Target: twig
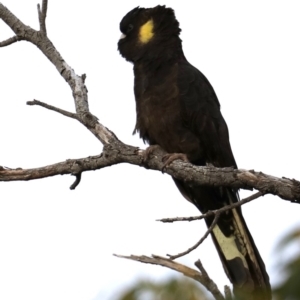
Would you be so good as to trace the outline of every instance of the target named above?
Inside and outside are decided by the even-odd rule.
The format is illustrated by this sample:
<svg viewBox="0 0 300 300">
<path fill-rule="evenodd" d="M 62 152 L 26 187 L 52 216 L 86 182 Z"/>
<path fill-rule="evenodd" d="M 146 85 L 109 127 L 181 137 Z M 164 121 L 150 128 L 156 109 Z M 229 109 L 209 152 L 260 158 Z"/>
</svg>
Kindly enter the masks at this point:
<svg viewBox="0 0 300 300">
<path fill-rule="evenodd" d="M 209 227 L 205 233 L 201 238 L 196 244 L 185 251 L 182 252 L 178 254 L 174 255 L 167 254 L 171 260 L 173 260 L 183 256 L 186 255 L 194 250 L 200 246 L 207 237 L 210 234 L 217 223 L 218 220 L 221 214 L 222 213 L 216 213 L 214 219 L 212 223 Z"/>
<path fill-rule="evenodd" d="M 48 0 L 43 0 L 42 5 L 42 12 L 44 19 L 46 19 L 48 6 Z"/>
<path fill-rule="evenodd" d="M 72 91 L 75 102 L 76 112 L 79 113 L 89 112 L 87 90 L 81 77 L 77 75 L 73 69 L 69 66 L 50 40 L 48 38 L 46 34 L 38 34 L 42 31 L 37 31 L 22 22 L 0 2 L 0 17 L 13 31 L 16 35 L 37 46 L 46 57 L 50 60 L 62 77 L 66 80 Z M 93 133 L 98 135 L 98 138 L 105 144 L 106 140 L 111 140 L 111 135 L 109 130 L 104 131 L 103 126 L 99 126 Z M 41 22 L 41 30 L 46 30 L 43 27 L 43 21 L 46 17 L 47 5 L 47 1 L 43 0 L 43 7 L 38 9 Z M 103 132 L 99 132 L 97 131 L 103 128 Z"/>
<path fill-rule="evenodd" d="M 216 210 L 209 211 L 206 213 L 199 216 L 184 217 L 168 218 L 167 218 L 160 219 L 156 220 L 164 223 L 169 223 L 181 221 L 192 221 L 199 220 L 216 215 L 216 214 L 220 213 L 220 214 L 233 209 L 241 206 L 246 203 L 250 202 L 258 198 L 264 194 L 262 192 L 258 192 L 242 200 L 232 204 L 228 205 Z"/>
<path fill-rule="evenodd" d="M 79 173 L 75 175 L 76 178 L 74 182 L 70 187 L 71 190 L 75 190 L 78 185 L 80 184 L 81 180 L 81 178 L 82 172 Z"/>
<path fill-rule="evenodd" d="M 77 114 L 69 112 L 59 108 L 53 106 L 40 101 L 35 99 L 32 101 L 27 101 L 26 104 L 32 106 L 37 105 L 56 112 L 68 117 L 75 119 L 80 121 L 80 119 L 77 115 Z"/>
<path fill-rule="evenodd" d="M 226 300 L 222 294 L 218 289 L 216 284 L 209 277 L 203 267 L 201 272 L 186 266 L 167 258 L 155 255 L 152 255 L 152 257 L 144 256 L 135 256 L 137 255 L 126 256 L 114 254 L 114 256 L 128 259 L 140 262 L 157 265 L 163 266 L 181 273 L 186 276 L 191 278 L 199 282 L 213 295 L 216 300 Z M 203 274 L 207 274 L 204 277 Z"/>
<path fill-rule="evenodd" d="M 10 38 L 8 38 L 8 39 L 1 42 L 0 43 L 0 47 L 4 47 L 12 44 L 19 41 L 24 40 L 24 39 L 16 35 L 17 36 L 14 36 Z"/>
<path fill-rule="evenodd" d="M 169 223 L 185 221 L 192 222 L 190 221 L 200 220 L 204 218 L 214 216 L 215 214 L 218 210 L 212 210 L 214 211 L 209 211 L 206 213 L 199 216 L 181 217 L 167 218 L 157 219 L 156 221 L 165 223 Z"/>
<path fill-rule="evenodd" d="M 212 293 L 216 300 L 217 299 L 224 299 L 224 298 L 214 281 L 210 278 L 207 272 L 203 266 L 199 258 L 195 263 L 195 266 L 200 270 L 202 277 L 203 281 L 205 281 L 205 287 Z"/>
<path fill-rule="evenodd" d="M 37 4 L 38 14 L 40 27 L 40 31 L 47 35 L 46 26 L 46 22 L 45 22 L 47 15 L 48 2 L 47 0 L 43 0 L 42 3 L 42 9 L 40 9 L 40 4 Z"/>
<path fill-rule="evenodd" d="M 221 214 L 229 210 L 231 210 L 244 204 L 258 198 L 258 197 L 262 196 L 262 192 L 258 192 L 240 201 L 230 205 L 225 206 L 217 210 L 210 211 L 206 213 L 201 215 L 202 216 L 184 218 L 164 219 L 158 221 L 167 222 L 163 220 L 167 220 L 168 223 L 169 222 L 180 221 L 184 221 L 199 220 L 207 217 L 214 216 L 214 220 L 205 233 L 197 243 L 193 246 L 182 252 L 178 254 L 174 255 L 167 254 L 167 256 L 169 256 L 171 260 L 173 260 L 188 254 L 200 246 L 207 237 L 212 231 L 218 220 Z"/>
<path fill-rule="evenodd" d="M 229 286 L 225 285 L 224 287 L 225 299 L 228 300 L 232 300 L 233 298 L 232 299 L 232 294 L 231 290 Z"/>
</svg>

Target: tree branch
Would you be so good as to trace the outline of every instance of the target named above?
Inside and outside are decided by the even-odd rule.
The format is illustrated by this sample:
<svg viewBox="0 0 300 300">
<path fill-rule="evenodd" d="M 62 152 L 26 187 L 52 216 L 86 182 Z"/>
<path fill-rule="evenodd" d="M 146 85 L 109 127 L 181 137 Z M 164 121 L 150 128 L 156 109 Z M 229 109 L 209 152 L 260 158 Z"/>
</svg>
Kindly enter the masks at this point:
<svg viewBox="0 0 300 300">
<path fill-rule="evenodd" d="M 39 21 L 40 27 L 40 31 L 46 35 L 47 35 L 46 26 L 46 22 L 45 22 L 47 14 L 48 2 L 47 0 L 43 0 L 42 3 L 42 11 L 40 8 L 40 4 L 37 5 Z"/>
<path fill-rule="evenodd" d="M 155 255 L 152 255 L 152 257 L 144 256 L 138 256 L 134 255 L 128 256 L 118 255 L 114 254 L 116 257 L 123 258 L 145 263 L 163 266 L 181 273 L 186 276 L 195 280 L 199 282 L 213 295 L 216 300 L 226 300 L 222 294 L 219 290 L 217 286 L 214 282 L 208 275 L 206 271 L 199 260 L 195 264 L 200 270 L 200 272 L 194 269 L 193 269 L 167 258 Z"/>
<path fill-rule="evenodd" d="M 205 287 L 214 295 L 215 299 L 224 299 L 223 295 L 222 295 L 214 281 L 210 278 L 207 272 L 203 266 L 199 258 L 195 263 L 195 266 L 198 268 L 201 273 L 202 278 L 205 283 Z"/>
<path fill-rule="evenodd" d="M 79 185 L 81 181 L 81 177 L 82 173 L 78 173 L 80 174 L 75 174 L 75 178 L 76 178 L 74 182 L 70 187 L 71 190 L 73 190 Z"/>
<path fill-rule="evenodd" d="M 203 218 L 214 216 L 213 222 L 212 223 L 208 228 L 205 233 L 197 243 L 193 246 L 182 252 L 178 254 L 174 255 L 167 254 L 170 258 L 172 260 L 179 258 L 188 254 L 194 250 L 199 247 L 212 231 L 217 223 L 219 218 L 221 214 L 229 210 L 231 210 L 253 200 L 258 198 L 258 197 L 262 196 L 262 192 L 258 192 L 238 202 L 228 205 L 216 210 L 210 211 L 206 213 L 199 216 L 194 217 L 190 217 L 184 218 L 185 217 L 173 218 L 169 218 L 158 220 L 159 221 L 166 223 L 170 223 L 178 221 L 191 221 L 205 219 Z"/>
<path fill-rule="evenodd" d="M 0 47 L 4 47 L 12 44 L 19 41 L 23 40 L 22 38 L 17 36 L 14 36 L 10 38 L 1 42 L 0 43 Z"/>
<path fill-rule="evenodd" d="M 199 247 L 212 231 L 217 223 L 218 220 L 221 214 L 222 213 L 217 212 L 215 215 L 214 219 L 212 223 L 206 231 L 204 235 L 201 238 L 195 245 L 188 249 L 187 250 L 175 255 L 171 255 L 167 254 L 171 260 L 173 260 L 186 255 L 193 251 L 194 250 Z"/>
<path fill-rule="evenodd" d="M 200 220 L 207 217 L 216 216 L 216 214 L 220 214 L 224 212 L 241 206 L 246 203 L 250 202 L 264 195 L 260 192 L 258 192 L 238 202 L 228 205 L 225 206 L 219 209 L 211 211 L 209 211 L 206 213 L 199 216 L 184 217 L 170 218 L 166 218 L 156 220 L 165 223 L 170 223 L 180 221 L 189 221 Z"/>
<path fill-rule="evenodd" d="M 225 299 L 227 300 L 231 300 L 233 299 L 231 290 L 229 286 L 225 285 L 224 289 Z"/>
<path fill-rule="evenodd" d="M 88 107 L 88 103 L 87 90 L 84 84 L 84 81 L 81 76 L 76 75 L 73 69 L 68 65 L 60 54 L 56 49 L 53 44 L 48 38 L 45 34 L 35 30 L 29 26 L 27 26 L 23 23 L 12 13 L 2 4 L 0 2 L 0 18 L 14 31 L 16 35 L 33 44 L 39 48 L 42 52 L 54 65 L 62 77 L 64 78 L 71 88 L 75 102 L 76 112 L 79 113 L 85 113 L 89 111 Z M 42 22 L 46 17 L 47 1 L 43 0 L 42 10 L 41 12 Z M 84 119 L 84 114 L 82 118 Z"/>
<path fill-rule="evenodd" d="M 80 119 L 77 115 L 77 114 L 69 112 L 59 108 L 53 106 L 40 101 L 35 99 L 32 101 L 27 101 L 27 103 L 25 104 L 32 106 L 37 105 L 56 112 L 68 117 L 71 118 L 75 119 L 80 121 Z"/>
<path fill-rule="evenodd" d="M 125 162 L 141 166 L 143 165 L 143 160 L 140 152 L 134 147 L 126 145 L 119 140 L 114 133 L 98 122 L 98 119 L 89 112 L 87 90 L 84 82 L 86 75 L 78 76 L 71 67 L 67 64 L 63 58 L 46 35 L 27 26 L 23 23 L 3 5 L 0 2 L 0 18 L 15 32 L 16 36 L 20 39 L 26 40 L 37 46 L 42 52 L 54 65 L 62 77 L 64 78 L 71 88 L 75 104 L 76 114 L 73 114 L 54 107 L 37 101 L 29 104 L 39 105 L 58 112 L 70 117 L 77 119 L 101 141 L 105 148 L 102 156 L 98 159 L 90 158 L 75 160 L 71 160 L 53 165 L 35 169 L 21 170 L 1 170 L 0 181 L 23 180 L 28 180 L 63 174 L 76 174 L 85 171 L 98 169 L 120 163 Z M 219 169 L 211 167 L 198 167 L 188 163 L 175 161 L 165 169 L 166 173 L 178 179 L 195 184 L 214 186 L 218 185 L 235 188 L 243 188 L 248 189 L 254 188 L 265 194 L 271 193 L 289 201 L 300 203 L 300 181 L 292 180 L 285 178 L 281 179 L 253 171 L 237 170 L 230 168 Z M 154 152 L 154 157 L 147 162 L 147 167 L 154 170 L 162 170 L 163 166 L 162 160 L 162 154 Z M 47 1 L 43 0 L 42 11 L 41 9 L 42 20 L 45 20 L 47 11 Z M 83 162 L 79 168 L 75 162 Z"/>
<path fill-rule="evenodd" d="M 280 178 L 275 177 L 258 172 L 239 169 L 227 168 L 201 167 L 179 161 L 174 161 L 164 172 L 176 178 L 196 185 L 217 186 L 224 186 L 237 189 L 242 188 L 246 189 L 253 188 L 258 190 L 263 194 L 271 194 L 276 195 L 286 200 L 296 203 L 300 203 L 300 183 L 294 179 Z M 0 181 L 30 180 L 44 178 L 51 176 L 67 174 L 76 174 L 80 172 L 95 170 L 121 163 L 128 163 L 140 166 L 145 167 L 143 160 L 143 150 L 137 148 L 123 143 L 118 140 L 114 146 L 110 145 L 105 145 L 102 155 L 98 156 L 70 160 L 39 168 L 32 169 L 4 170 L 0 170 Z M 154 153 L 155 155 L 151 157 L 147 163 L 146 169 L 158 170 L 161 171 L 164 166 L 162 158 L 166 152 L 159 150 Z M 116 136 L 111 131 L 111 140 Z M 210 211 L 205 217 L 214 214 Z M 240 204 L 234 204 L 236 208 Z M 250 200 L 245 199 L 245 203 Z"/>
</svg>

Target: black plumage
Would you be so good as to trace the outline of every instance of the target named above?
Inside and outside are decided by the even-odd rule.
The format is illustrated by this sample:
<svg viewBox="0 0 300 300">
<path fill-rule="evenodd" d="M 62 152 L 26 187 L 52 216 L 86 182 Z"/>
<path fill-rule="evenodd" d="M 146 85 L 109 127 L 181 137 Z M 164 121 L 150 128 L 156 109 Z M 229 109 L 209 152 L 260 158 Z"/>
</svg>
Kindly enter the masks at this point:
<svg viewBox="0 0 300 300">
<path fill-rule="evenodd" d="M 179 24 L 175 17 L 173 10 L 164 6 L 159 6 L 148 9 L 138 7 L 129 12 L 122 20 L 120 24 L 120 29 L 123 34 L 118 44 L 119 51 L 124 58 L 133 63 L 134 67 L 134 87 L 137 117 L 135 131 L 139 133 L 142 139 L 152 145 L 159 145 L 169 153 L 184 153 L 191 163 L 201 166 L 211 164 L 217 167 L 237 167 L 230 145 L 227 126 L 220 111 L 220 104 L 212 86 L 203 74 L 189 63 L 185 57 L 182 48 Z M 226 272 L 233 285 L 235 294 L 242 299 L 271 299 L 269 279 L 265 267 L 242 215 L 241 209 L 239 208 L 222 215 L 212 233 L 212 237 Z M 201 186 L 194 186 L 173 178 L 175 183 L 183 196 L 191 202 L 203 213 L 209 210 L 217 209 L 225 205 L 238 201 L 238 192 L 232 189 Z M 205 222 L 210 225 L 214 219 L 208 217 Z"/>
</svg>

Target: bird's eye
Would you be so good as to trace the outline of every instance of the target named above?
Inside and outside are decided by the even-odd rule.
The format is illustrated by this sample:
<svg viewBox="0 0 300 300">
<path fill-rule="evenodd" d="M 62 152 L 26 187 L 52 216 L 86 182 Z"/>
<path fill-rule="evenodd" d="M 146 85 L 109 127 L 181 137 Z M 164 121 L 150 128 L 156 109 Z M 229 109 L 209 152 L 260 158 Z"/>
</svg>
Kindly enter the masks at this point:
<svg viewBox="0 0 300 300">
<path fill-rule="evenodd" d="M 132 24 L 129 24 L 127 28 L 127 33 L 131 31 L 134 27 Z"/>
</svg>

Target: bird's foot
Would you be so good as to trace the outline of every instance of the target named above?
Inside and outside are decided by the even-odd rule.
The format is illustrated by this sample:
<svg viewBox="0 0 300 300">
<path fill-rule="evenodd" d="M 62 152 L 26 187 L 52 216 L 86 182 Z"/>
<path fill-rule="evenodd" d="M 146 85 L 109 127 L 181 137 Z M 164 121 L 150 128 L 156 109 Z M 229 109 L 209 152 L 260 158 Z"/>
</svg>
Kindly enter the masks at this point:
<svg viewBox="0 0 300 300">
<path fill-rule="evenodd" d="M 158 150 L 162 148 L 158 145 L 152 145 L 148 147 L 143 151 L 142 156 L 142 162 L 144 166 L 147 166 L 147 164 L 150 158 L 156 150 Z"/>
<path fill-rule="evenodd" d="M 185 162 L 189 162 L 189 161 L 186 154 L 180 153 L 170 153 L 172 154 L 167 154 L 163 156 L 162 160 L 164 164 L 162 170 L 163 174 L 166 169 L 174 160 L 178 160 L 179 159 Z"/>
</svg>

